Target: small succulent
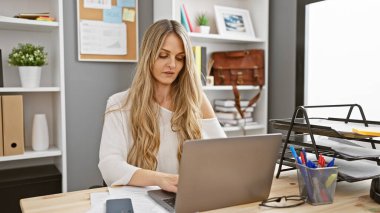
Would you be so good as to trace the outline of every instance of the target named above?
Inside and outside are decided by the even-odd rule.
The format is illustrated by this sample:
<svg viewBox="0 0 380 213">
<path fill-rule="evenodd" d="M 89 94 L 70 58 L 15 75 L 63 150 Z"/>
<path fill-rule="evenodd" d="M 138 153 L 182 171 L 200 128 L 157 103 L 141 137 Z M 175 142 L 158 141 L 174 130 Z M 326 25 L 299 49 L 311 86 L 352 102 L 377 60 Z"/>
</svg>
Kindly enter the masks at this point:
<svg viewBox="0 0 380 213">
<path fill-rule="evenodd" d="M 205 13 L 201 13 L 197 18 L 197 24 L 200 26 L 208 26 L 208 23 L 209 21 Z"/>
</svg>

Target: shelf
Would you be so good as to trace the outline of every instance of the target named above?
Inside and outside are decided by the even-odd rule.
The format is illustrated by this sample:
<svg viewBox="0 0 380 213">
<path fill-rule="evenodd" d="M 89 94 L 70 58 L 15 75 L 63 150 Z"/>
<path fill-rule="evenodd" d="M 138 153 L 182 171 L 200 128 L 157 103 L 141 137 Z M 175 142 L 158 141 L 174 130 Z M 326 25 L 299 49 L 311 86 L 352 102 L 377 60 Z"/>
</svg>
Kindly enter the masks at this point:
<svg viewBox="0 0 380 213">
<path fill-rule="evenodd" d="M 226 86 L 204 86 L 202 87 L 204 91 L 221 91 L 225 90 L 228 91 L 232 90 L 232 86 L 228 85 L 224 85 Z M 259 90 L 259 86 L 253 86 L 245 85 L 243 86 L 238 86 L 236 87 L 240 90 Z"/>
<path fill-rule="evenodd" d="M 239 131 L 240 130 L 241 132 L 242 128 L 242 127 L 238 126 L 230 126 L 228 127 L 222 127 L 225 132 Z M 243 127 L 246 130 L 251 130 L 262 129 L 265 127 L 262 125 L 254 125 L 250 126 L 247 126 Z"/>
<path fill-rule="evenodd" d="M 265 42 L 265 40 L 257 38 L 245 37 L 229 36 L 225 36 L 218 34 L 210 34 L 192 33 L 190 31 L 189 35 L 191 39 L 192 40 L 200 42 L 207 42 L 214 43 L 212 42 L 219 43 L 256 43 Z"/>
<path fill-rule="evenodd" d="M 17 155 L 7 156 L 0 157 L 0 162 L 12 161 L 17 160 L 22 160 L 36 158 L 53 157 L 57 156 L 61 156 L 62 154 L 61 150 L 55 147 L 50 147 L 48 150 L 44 151 L 34 151 L 30 148 L 26 148 L 25 152 L 21 155 Z"/>
<path fill-rule="evenodd" d="M 1 88 L 0 89 L 0 93 L 9 92 L 7 93 L 20 92 L 59 92 L 60 90 L 60 88 L 58 87 L 44 87 L 32 88 L 14 87 L 3 87 Z"/>
<path fill-rule="evenodd" d="M 40 21 L 25 19 L 0 16 L 0 29 L 14 30 L 33 31 L 51 31 L 59 26 L 58 22 L 54 22 Z"/>
</svg>

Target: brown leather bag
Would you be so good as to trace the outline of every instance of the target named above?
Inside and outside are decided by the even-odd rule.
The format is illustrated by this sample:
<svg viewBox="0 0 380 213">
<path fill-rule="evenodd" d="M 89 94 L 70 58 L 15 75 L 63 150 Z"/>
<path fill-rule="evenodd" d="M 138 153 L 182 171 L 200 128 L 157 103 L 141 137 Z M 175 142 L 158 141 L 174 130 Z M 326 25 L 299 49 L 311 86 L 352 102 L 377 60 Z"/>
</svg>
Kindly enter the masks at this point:
<svg viewBox="0 0 380 213">
<path fill-rule="evenodd" d="M 237 109 L 242 117 L 246 109 L 241 109 L 240 102 L 240 94 L 237 88 L 237 85 L 252 85 L 259 86 L 260 90 L 250 101 L 248 106 L 252 106 L 255 102 L 256 103 L 260 96 L 262 87 L 265 83 L 264 60 L 264 50 L 260 49 L 253 49 L 249 50 L 234 51 L 220 52 L 216 52 L 212 53 L 212 58 L 214 62 L 212 69 L 212 74 L 214 77 L 214 85 L 232 85 L 235 98 L 235 105 Z"/>
</svg>

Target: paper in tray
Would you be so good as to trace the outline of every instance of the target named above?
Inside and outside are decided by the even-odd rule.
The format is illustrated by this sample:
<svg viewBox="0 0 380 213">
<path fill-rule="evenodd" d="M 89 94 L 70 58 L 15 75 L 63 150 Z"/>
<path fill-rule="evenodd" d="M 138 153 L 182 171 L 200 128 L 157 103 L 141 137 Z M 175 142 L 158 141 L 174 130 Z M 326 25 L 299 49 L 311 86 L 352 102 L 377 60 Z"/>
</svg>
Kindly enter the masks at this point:
<svg viewBox="0 0 380 213">
<path fill-rule="evenodd" d="M 380 166 L 377 166 L 376 162 L 367 160 L 353 161 L 348 161 L 339 159 L 335 159 L 335 164 L 338 168 L 338 174 L 339 178 L 344 180 L 345 181 L 350 182 L 354 182 L 363 180 L 376 178 L 380 177 Z M 315 155 L 308 155 L 308 157 L 311 161 L 316 160 Z M 330 157 L 325 157 L 326 161 L 328 162 L 332 160 L 332 158 Z"/>
<path fill-rule="evenodd" d="M 362 143 L 361 142 L 350 140 L 343 140 L 345 139 L 336 140 L 336 138 L 332 138 L 322 137 L 317 136 L 316 138 L 315 136 L 316 145 L 327 147 L 328 147 L 333 151 L 342 156 L 343 158 L 351 160 L 365 159 L 372 158 L 376 158 L 380 157 L 380 149 L 374 149 L 360 146 L 358 143 Z M 312 144 L 310 140 L 306 141 L 304 142 L 310 144 Z"/>
<path fill-rule="evenodd" d="M 313 134 L 318 135 L 333 137 L 339 138 L 356 139 L 366 139 L 370 137 L 368 136 L 359 134 L 352 132 L 352 127 L 363 126 L 363 124 L 351 123 L 346 124 L 346 123 L 339 121 L 333 121 L 325 119 L 317 118 L 309 118 L 310 126 Z M 308 125 L 304 119 L 299 118 L 295 119 L 292 131 L 305 133 L 309 133 Z M 270 121 L 272 125 L 276 129 L 289 130 L 291 122 L 291 119 L 274 119 Z"/>
</svg>

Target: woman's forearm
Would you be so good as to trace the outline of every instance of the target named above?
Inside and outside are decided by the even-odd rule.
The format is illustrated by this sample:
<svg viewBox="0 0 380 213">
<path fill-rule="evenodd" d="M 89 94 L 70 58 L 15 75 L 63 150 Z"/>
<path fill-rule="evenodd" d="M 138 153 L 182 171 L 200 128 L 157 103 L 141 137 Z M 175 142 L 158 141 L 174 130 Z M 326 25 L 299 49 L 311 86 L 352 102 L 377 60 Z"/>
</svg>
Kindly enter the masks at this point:
<svg viewBox="0 0 380 213">
<path fill-rule="evenodd" d="M 133 175 L 128 185 L 139 186 L 158 186 L 167 191 L 176 192 L 177 190 L 178 179 L 178 175 L 159 172 L 143 169 L 138 169 Z"/>
</svg>

